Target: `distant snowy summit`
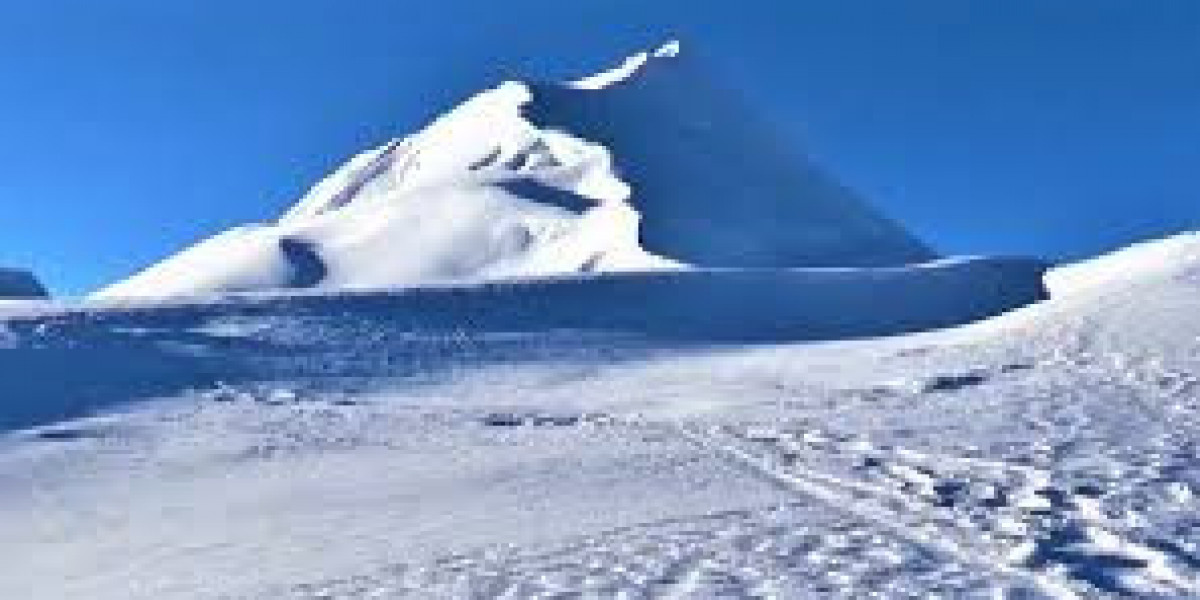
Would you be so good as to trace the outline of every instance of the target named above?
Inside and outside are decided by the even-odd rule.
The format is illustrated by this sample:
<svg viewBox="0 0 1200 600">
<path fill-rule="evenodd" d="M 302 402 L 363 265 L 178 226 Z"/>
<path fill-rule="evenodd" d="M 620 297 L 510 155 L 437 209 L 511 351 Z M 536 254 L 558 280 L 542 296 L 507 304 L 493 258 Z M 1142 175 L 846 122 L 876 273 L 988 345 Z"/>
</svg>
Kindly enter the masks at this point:
<svg viewBox="0 0 1200 600">
<path fill-rule="evenodd" d="M 565 84 L 507 82 L 472 97 L 416 133 L 358 155 L 315 186 L 276 222 L 235 228 L 204 241 L 96 294 L 100 297 L 174 297 L 198 294 L 289 288 L 388 287 L 439 282 L 470 282 L 547 274 L 699 268 L 881 267 L 917 263 L 937 257 L 929 248 L 812 165 L 790 142 L 752 113 L 735 94 L 712 83 L 705 69 L 673 42 L 653 51 L 634 55 L 614 69 Z"/>
<path fill-rule="evenodd" d="M 0 267 L 0 300 L 15 299 L 40 299 L 49 297 L 48 291 L 32 273 L 22 270 Z"/>
</svg>

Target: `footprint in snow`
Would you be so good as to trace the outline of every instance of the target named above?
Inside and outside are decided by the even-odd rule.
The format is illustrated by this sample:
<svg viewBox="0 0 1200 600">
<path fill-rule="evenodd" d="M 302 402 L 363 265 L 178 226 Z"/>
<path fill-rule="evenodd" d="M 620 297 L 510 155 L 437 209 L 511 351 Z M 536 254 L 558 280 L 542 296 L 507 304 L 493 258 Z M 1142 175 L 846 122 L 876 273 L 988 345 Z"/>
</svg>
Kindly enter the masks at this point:
<svg viewBox="0 0 1200 600">
<path fill-rule="evenodd" d="M 531 413 L 526 414 L 518 413 L 491 413 L 483 417 L 480 422 L 487 427 L 505 428 L 528 427 L 575 427 L 586 421 L 594 421 L 594 419 L 588 419 L 584 416 L 567 414 L 563 415 Z"/>
</svg>

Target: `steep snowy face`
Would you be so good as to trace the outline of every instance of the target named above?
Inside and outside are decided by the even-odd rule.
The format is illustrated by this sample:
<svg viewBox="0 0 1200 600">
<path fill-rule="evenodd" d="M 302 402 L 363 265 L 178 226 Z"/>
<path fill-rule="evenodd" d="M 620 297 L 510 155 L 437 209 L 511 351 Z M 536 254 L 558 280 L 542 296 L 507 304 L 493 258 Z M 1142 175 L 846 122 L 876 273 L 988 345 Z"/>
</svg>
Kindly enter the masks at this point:
<svg viewBox="0 0 1200 600">
<path fill-rule="evenodd" d="M 790 151 L 769 128 L 756 122 L 732 95 L 707 83 L 701 69 L 683 60 L 678 43 L 671 43 L 654 52 L 635 55 L 614 69 L 561 86 L 509 82 L 474 96 L 417 133 L 359 155 L 319 183 L 275 223 L 243 227 L 220 234 L 97 294 L 101 297 L 166 296 L 298 287 L 374 287 L 578 272 L 700 267 L 876 266 L 908 264 L 934 258 L 933 253 Z"/>
<path fill-rule="evenodd" d="M 0 299 L 35 299 L 48 297 L 48 292 L 35 276 L 26 271 L 6 268 L 0 268 Z"/>
<path fill-rule="evenodd" d="M 636 55 L 616 70 L 567 85 L 545 84 L 533 86 L 534 98 L 526 114 L 542 127 L 565 130 L 610 149 L 622 178 L 634 189 L 630 203 L 642 217 L 640 240 L 646 250 L 694 265 L 721 267 L 894 266 L 933 259 L 936 254 L 896 224 L 871 209 L 861 198 L 819 170 L 749 109 L 734 92 L 715 86 L 704 67 L 672 43 L 651 54 Z"/>
<path fill-rule="evenodd" d="M 614 172 L 607 149 L 559 131 L 539 129 L 521 115 L 531 96 L 528 86 L 511 81 L 473 97 L 420 132 L 355 157 L 317 185 L 275 223 L 242 227 L 212 237 L 122 282 L 100 291 L 97 297 L 171 297 L 209 293 L 309 287 L 380 287 L 436 282 L 456 282 L 573 272 L 675 268 L 679 263 L 644 252 L 638 245 L 638 216 L 625 201 L 631 190 Z"/>
<path fill-rule="evenodd" d="M 508 82 L 473 97 L 420 132 L 405 139 L 398 139 L 357 157 L 313 188 L 280 222 L 294 222 L 349 206 L 385 206 L 396 203 L 398 197 L 445 187 L 522 185 L 530 182 L 581 196 L 568 204 L 584 208 L 606 202 L 620 202 L 629 196 L 629 188 L 613 173 L 607 149 L 563 133 L 538 128 L 523 116 L 524 107 L 532 98 L 529 87 L 517 82 Z"/>
</svg>

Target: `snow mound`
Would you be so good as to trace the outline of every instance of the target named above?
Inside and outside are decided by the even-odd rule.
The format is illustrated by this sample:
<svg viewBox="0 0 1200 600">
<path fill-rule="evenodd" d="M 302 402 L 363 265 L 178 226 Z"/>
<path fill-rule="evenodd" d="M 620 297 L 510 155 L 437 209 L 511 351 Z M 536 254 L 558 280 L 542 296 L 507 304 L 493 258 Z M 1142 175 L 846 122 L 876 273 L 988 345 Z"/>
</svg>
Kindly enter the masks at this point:
<svg viewBox="0 0 1200 600">
<path fill-rule="evenodd" d="M 815 169 L 742 106 L 735 96 L 708 83 L 703 70 L 684 58 L 676 42 L 636 55 L 617 68 L 564 86 L 508 82 L 474 96 L 417 133 L 358 155 L 316 185 L 276 222 L 242 227 L 219 234 L 96 294 L 98 298 L 170 297 L 273 289 L 375 287 L 488 280 L 553 274 L 714 267 L 788 268 L 813 266 L 856 267 L 894 266 L 930 260 L 936 255 L 893 223 L 874 213 L 858 198 Z"/>
<path fill-rule="evenodd" d="M 1043 277 L 1049 300 L 1028 306 L 999 318 L 988 319 L 960 329 L 955 334 L 965 339 L 1017 337 L 1027 335 L 1050 336 L 1055 335 L 1072 340 L 1055 342 L 1065 346 L 1104 341 L 1112 347 L 1123 347 L 1130 353 L 1136 346 L 1151 354 L 1161 354 L 1182 338 L 1190 345 L 1200 337 L 1184 335 L 1182 329 L 1200 323 L 1194 316 L 1200 313 L 1196 291 L 1200 281 L 1200 232 L 1185 232 L 1163 238 L 1145 241 L 1098 256 L 1054 266 L 1048 269 Z"/>
<path fill-rule="evenodd" d="M 46 289 L 33 274 L 28 271 L 4 268 L 0 268 L 0 299 L 36 299 L 45 298 L 49 295 Z"/>
<path fill-rule="evenodd" d="M 1057 297 L 1067 297 L 1086 292 L 1118 287 L 1133 282 L 1200 272 L 1200 232 L 1185 232 L 1162 239 L 1156 239 L 1135 244 L 1098 258 L 1063 265 L 1048 272 L 1046 279 L 1052 294 Z"/>
</svg>

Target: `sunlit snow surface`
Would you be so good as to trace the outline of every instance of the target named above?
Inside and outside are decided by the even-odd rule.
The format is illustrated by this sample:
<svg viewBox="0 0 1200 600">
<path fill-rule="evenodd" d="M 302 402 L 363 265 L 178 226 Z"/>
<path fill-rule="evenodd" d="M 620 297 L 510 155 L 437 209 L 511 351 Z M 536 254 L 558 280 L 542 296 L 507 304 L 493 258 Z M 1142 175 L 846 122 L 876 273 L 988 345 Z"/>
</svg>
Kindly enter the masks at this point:
<svg viewBox="0 0 1200 600">
<path fill-rule="evenodd" d="M 11 305 L 0 329 L 3 435 L 0 439 L 0 597 L 45 599 L 278 598 L 986 598 L 1200 598 L 1200 438 L 1200 235 L 1182 235 L 1049 273 L 1054 299 L 973 325 L 925 333 L 853 341 L 799 342 L 805 331 L 793 328 L 767 342 L 704 334 L 697 315 L 674 316 L 649 301 L 649 314 L 670 327 L 618 316 L 597 320 L 556 313 L 520 284 L 368 293 L 245 297 L 166 305 L 86 307 Z M 748 305 L 735 305 L 753 326 L 788 304 Z M 912 303 L 882 293 L 881 311 Z M 606 301 L 586 280 L 564 284 Z M 682 285 L 667 276 L 638 289 Z M 481 306 L 477 320 L 447 324 Z"/>
</svg>

